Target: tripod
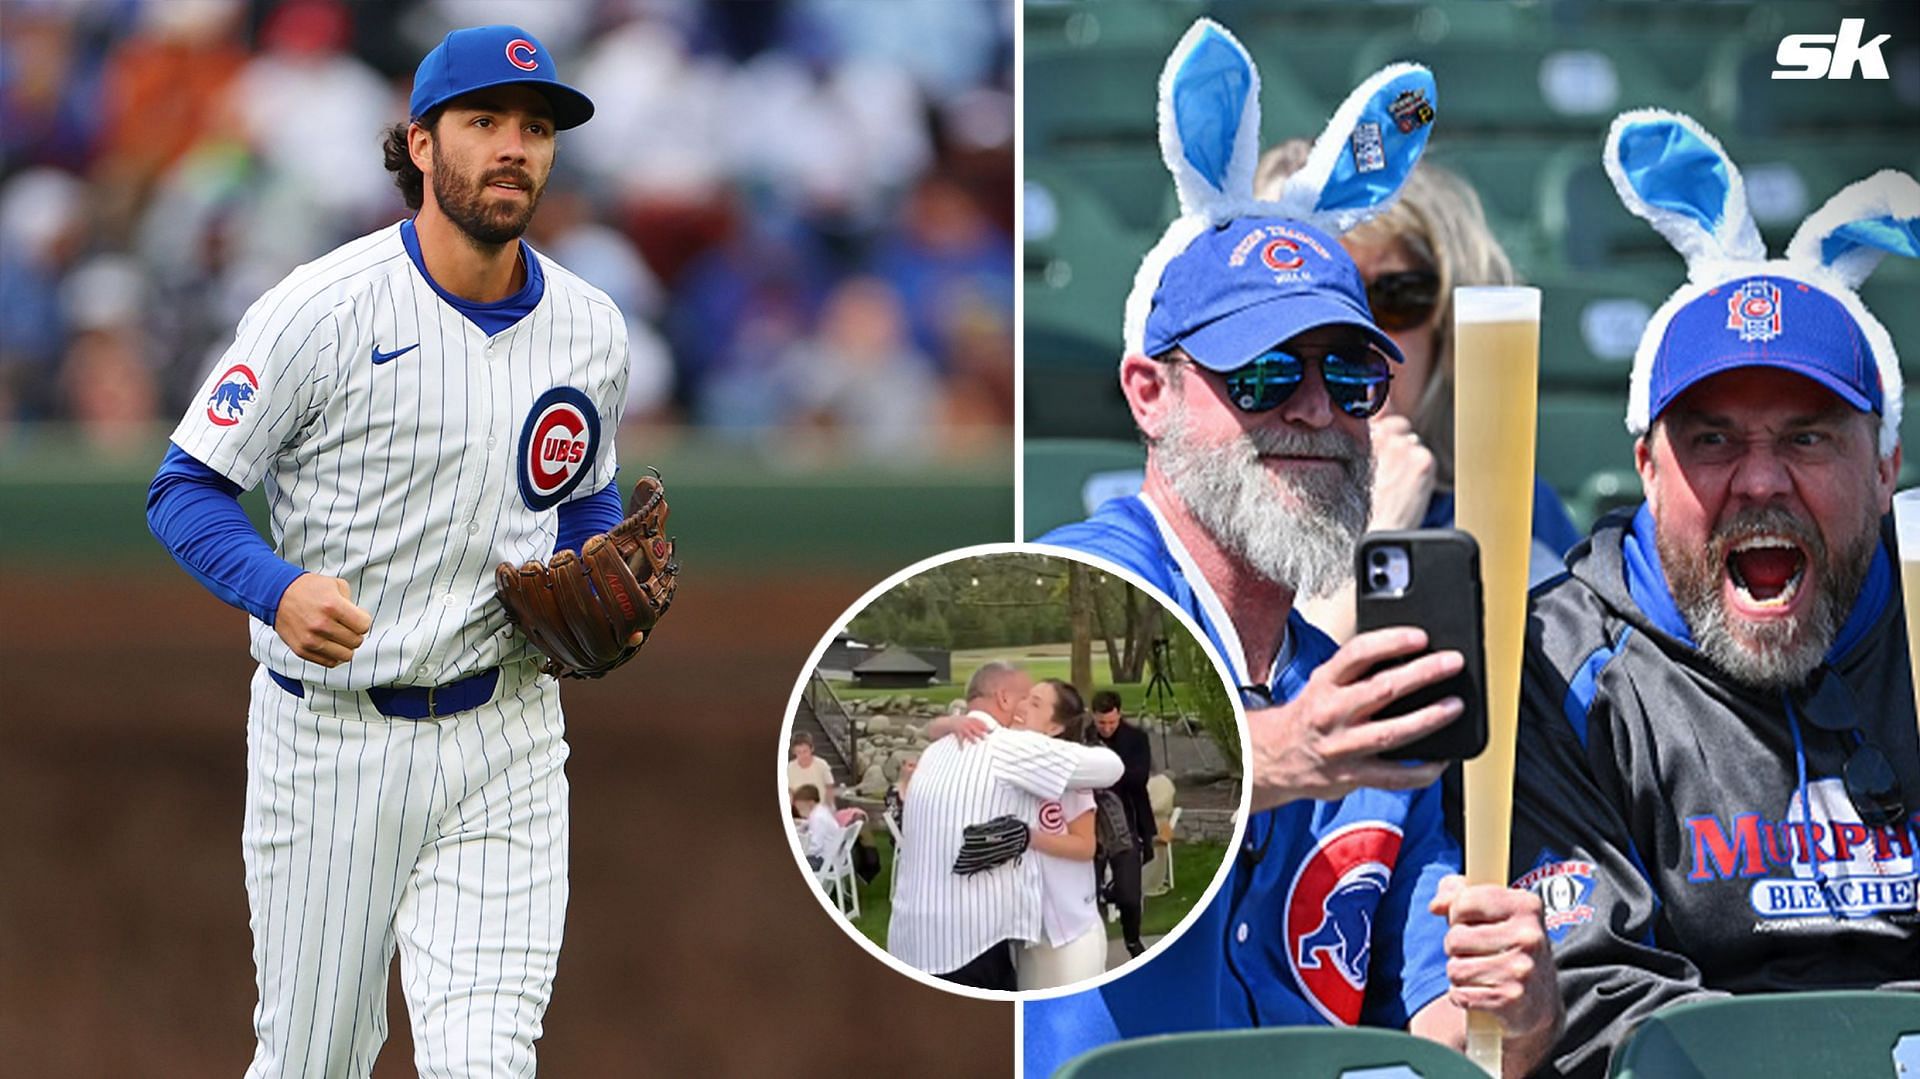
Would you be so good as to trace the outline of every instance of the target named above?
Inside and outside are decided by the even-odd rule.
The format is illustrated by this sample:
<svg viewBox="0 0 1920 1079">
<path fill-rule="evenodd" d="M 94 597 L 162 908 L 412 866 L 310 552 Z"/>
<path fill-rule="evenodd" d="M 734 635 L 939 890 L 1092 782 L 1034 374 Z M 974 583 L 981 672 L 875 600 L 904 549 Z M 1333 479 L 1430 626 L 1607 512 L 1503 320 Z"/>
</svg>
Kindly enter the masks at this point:
<svg viewBox="0 0 1920 1079">
<path fill-rule="evenodd" d="M 1151 712 L 1161 719 L 1160 730 L 1162 741 L 1161 754 L 1163 762 L 1168 759 L 1168 728 L 1170 719 L 1179 718 L 1186 733 L 1192 733 L 1180 709 L 1178 696 L 1168 673 L 1171 663 L 1169 641 L 1163 637 L 1157 637 L 1152 641 L 1150 662 L 1152 674 L 1143 692 L 1143 701 Z"/>
</svg>

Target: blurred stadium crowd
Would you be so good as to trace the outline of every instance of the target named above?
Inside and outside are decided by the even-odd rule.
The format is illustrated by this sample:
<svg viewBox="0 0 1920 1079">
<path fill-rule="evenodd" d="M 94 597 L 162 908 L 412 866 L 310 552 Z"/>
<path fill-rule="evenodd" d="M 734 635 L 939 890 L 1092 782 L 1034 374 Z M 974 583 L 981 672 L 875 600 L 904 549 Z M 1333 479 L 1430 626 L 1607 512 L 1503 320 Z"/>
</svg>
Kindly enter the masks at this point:
<svg viewBox="0 0 1920 1079">
<path fill-rule="evenodd" d="M 6 0 L 0 7 L 0 449 L 68 420 L 98 449 L 155 454 L 154 424 L 172 425 L 249 304 L 297 265 L 406 215 L 379 154 L 382 127 L 403 118 L 414 65 L 450 28 L 503 21 L 523 25 L 554 51 L 562 77 L 597 102 L 594 121 L 567 135 L 529 241 L 610 294 L 628 315 L 634 350 L 628 420 L 705 431 L 786 454 L 807 446 L 877 462 L 1004 445 L 1013 410 L 1013 5 L 992 0 L 776 0 L 735 4 L 672 0 L 382 0 Z"/>
</svg>

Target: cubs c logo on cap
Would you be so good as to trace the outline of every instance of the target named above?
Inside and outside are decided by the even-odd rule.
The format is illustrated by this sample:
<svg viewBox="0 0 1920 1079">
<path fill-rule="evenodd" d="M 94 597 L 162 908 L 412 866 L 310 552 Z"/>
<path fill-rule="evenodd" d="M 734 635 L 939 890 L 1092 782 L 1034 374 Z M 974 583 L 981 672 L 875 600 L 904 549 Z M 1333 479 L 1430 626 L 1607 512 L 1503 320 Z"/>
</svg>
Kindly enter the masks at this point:
<svg viewBox="0 0 1920 1079">
<path fill-rule="evenodd" d="M 1304 263 L 1304 258 L 1298 254 L 1299 246 L 1292 241 L 1284 238 L 1271 240 L 1262 250 L 1261 257 L 1264 264 L 1270 269 L 1278 272 L 1299 269 Z"/>
<path fill-rule="evenodd" d="M 1380 821 L 1363 821 L 1343 827 L 1322 838 L 1298 871 L 1288 891 L 1283 927 L 1288 963 L 1308 1002 L 1331 1023 L 1352 1026 L 1359 1021 L 1368 979 L 1373 921 L 1390 881 L 1402 841 L 1400 829 Z"/>
<path fill-rule="evenodd" d="M 1741 341 L 1770 341 L 1782 333 L 1781 292 L 1777 286 L 1765 280 L 1753 280 L 1745 283 L 1730 296 L 1728 302 L 1729 317 L 1726 328 L 1739 331 Z"/>
<path fill-rule="evenodd" d="M 534 402 L 520 436 L 518 479 L 524 502 L 535 511 L 545 511 L 567 498 L 591 470 L 597 453 L 601 423 L 589 397 L 578 389 L 563 386 L 549 389 Z"/>
<path fill-rule="evenodd" d="M 507 58 L 515 67 L 525 71 L 532 71 L 538 68 L 538 62 L 534 58 L 536 54 L 536 47 L 524 38 L 517 38 L 507 44 L 505 51 Z"/>
<path fill-rule="evenodd" d="M 223 374 L 208 397 L 207 418 L 212 424 L 223 427 L 236 425 L 243 416 L 247 403 L 256 395 L 259 385 L 257 377 L 246 365 L 234 365 Z"/>
</svg>

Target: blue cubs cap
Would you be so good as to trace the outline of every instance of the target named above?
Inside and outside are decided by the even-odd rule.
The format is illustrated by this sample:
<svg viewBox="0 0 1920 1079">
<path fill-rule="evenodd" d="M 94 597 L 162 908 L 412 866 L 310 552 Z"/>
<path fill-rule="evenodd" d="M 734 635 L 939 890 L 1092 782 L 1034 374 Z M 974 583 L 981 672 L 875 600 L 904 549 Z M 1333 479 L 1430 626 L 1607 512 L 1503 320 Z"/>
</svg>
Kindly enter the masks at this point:
<svg viewBox="0 0 1920 1079">
<path fill-rule="evenodd" d="M 547 96 L 553 110 L 556 129 L 568 129 L 586 122 L 594 113 L 594 105 L 583 93 L 557 81 L 554 60 L 538 40 L 523 29 L 508 24 L 454 30 L 422 60 L 416 71 L 409 107 L 411 118 L 416 119 L 459 96 L 485 88 L 515 84 L 530 84 Z"/>
<path fill-rule="evenodd" d="M 1802 375 L 1824 386 L 1859 411 L 1884 414 L 1884 398 L 1876 360 L 1862 330 L 1840 301 L 1815 286 L 1784 276 L 1758 275 L 1732 280 L 1711 289 L 1681 307 L 1671 319 L 1653 360 L 1649 389 L 1649 421 L 1658 417 L 1678 396 L 1703 379 L 1731 369 L 1754 366 L 1773 367 Z"/>
<path fill-rule="evenodd" d="M 1354 325 L 1395 362 L 1403 361 L 1396 344 L 1373 323 L 1359 270 L 1334 237 L 1301 221 L 1282 218 L 1240 218 L 1206 229 L 1168 262 L 1162 272 L 1144 325 L 1143 352 L 1154 357 L 1177 345 L 1202 366 L 1215 371 L 1231 370 L 1296 334 L 1327 325 Z"/>
</svg>

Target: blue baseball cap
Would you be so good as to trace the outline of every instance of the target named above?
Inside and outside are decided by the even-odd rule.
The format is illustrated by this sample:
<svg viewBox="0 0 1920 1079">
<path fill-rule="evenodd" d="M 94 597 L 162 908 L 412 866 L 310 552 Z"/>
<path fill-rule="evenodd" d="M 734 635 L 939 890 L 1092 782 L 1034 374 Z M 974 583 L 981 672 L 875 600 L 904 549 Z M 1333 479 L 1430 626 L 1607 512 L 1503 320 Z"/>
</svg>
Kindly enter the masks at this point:
<svg viewBox="0 0 1920 1079">
<path fill-rule="evenodd" d="M 1143 352 L 1155 357 L 1178 345 L 1200 365 L 1215 371 L 1230 371 L 1296 334 L 1327 325 L 1354 325 L 1396 363 L 1404 359 L 1396 345 L 1372 320 L 1360 272 L 1336 239 L 1301 221 L 1282 218 L 1238 218 L 1207 229 L 1167 263 L 1160 277 L 1144 327 Z"/>
<path fill-rule="evenodd" d="M 538 40 L 522 28 L 509 25 L 494 25 L 454 30 L 422 60 L 417 69 L 409 104 L 410 116 L 416 120 L 457 97 L 483 88 L 526 83 L 543 92 L 552 106 L 556 130 L 576 127 L 592 117 L 595 107 L 583 93 L 557 81 L 554 61 Z"/>
<path fill-rule="evenodd" d="M 1713 375 L 1740 367 L 1767 366 L 1800 374 L 1824 386 L 1858 411 L 1884 414 L 1884 395 L 1874 354 L 1859 325 L 1839 300 L 1815 286 L 1785 276 L 1756 275 L 1717 285 L 1681 307 L 1671 318 L 1653 360 L 1649 386 L 1649 423 L 1692 385 Z"/>
</svg>

